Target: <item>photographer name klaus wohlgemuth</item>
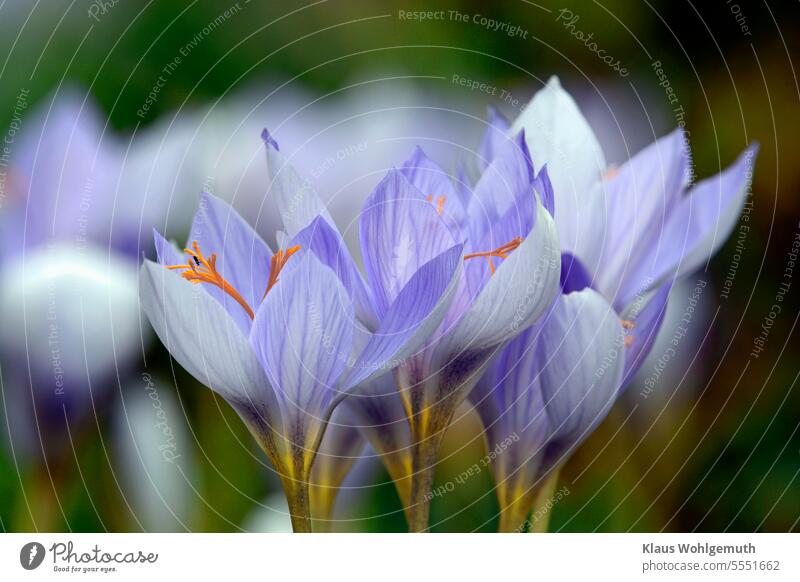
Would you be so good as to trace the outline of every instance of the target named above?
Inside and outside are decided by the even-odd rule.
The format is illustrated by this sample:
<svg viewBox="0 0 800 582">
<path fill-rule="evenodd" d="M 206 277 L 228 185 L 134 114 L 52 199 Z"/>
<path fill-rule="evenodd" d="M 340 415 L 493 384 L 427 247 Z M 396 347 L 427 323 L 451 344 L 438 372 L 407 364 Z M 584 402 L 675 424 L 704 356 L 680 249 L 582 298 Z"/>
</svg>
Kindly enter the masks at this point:
<svg viewBox="0 0 800 582">
<path fill-rule="evenodd" d="M 53 557 L 53 563 L 86 564 L 92 563 L 101 564 L 136 564 L 155 563 L 158 559 L 159 555 L 156 553 L 145 553 L 140 550 L 135 552 L 105 552 L 97 545 L 85 552 L 74 552 L 73 541 L 65 543 L 58 542 L 53 544 L 50 548 L 50 552 Z"/>
<path fill-rule="evenodd" d="M 751 543 L 739 545 L 718 545 L 703 543 L 668 545 L 663 544 L 645 543 L 642 548 L 643 554 L 669 554 L 676 553 L 676 547 L 679 554 L 685 554 L 689 553 L 694 554 L 706 554 L 712 557 L 718 554 L 754 554 L 757 548 Z"/>
</svg>

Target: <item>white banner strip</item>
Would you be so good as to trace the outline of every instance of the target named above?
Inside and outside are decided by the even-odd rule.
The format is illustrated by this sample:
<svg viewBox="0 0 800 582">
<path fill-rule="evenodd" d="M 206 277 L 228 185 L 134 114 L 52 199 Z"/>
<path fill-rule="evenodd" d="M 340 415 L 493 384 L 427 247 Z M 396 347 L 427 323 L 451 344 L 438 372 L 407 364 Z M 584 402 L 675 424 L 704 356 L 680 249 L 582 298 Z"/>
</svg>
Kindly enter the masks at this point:
<svg viewBox="0 0 800 582">
<path fill-rule="evenodd" d="M 743 581 L 800 580 L 800 534 L 488 534 L 317 534 L 301 535 L 279 534 L 4 534 L 0 536 L 0 580 L 94 579 L 115 580 L 164 580 L 195 575 L 204 580 L 222 579 L 228 581 L 249 579 L 290 581 L 391 581 L 414 582 L 435 579 L 464 581 L 519 580 L 574 580 L 581 579 L 646 580 L 650 579 Z"/>
</svg>

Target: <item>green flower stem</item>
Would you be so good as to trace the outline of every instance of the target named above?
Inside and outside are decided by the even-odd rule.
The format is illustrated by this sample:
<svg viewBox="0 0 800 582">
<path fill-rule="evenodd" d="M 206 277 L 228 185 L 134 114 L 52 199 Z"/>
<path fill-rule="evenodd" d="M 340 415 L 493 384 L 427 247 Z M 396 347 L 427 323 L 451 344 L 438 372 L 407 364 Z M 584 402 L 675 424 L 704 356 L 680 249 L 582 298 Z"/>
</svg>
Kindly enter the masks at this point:
<svg viewBox="0 0 800 582">
<path fill-rule="evenodd" d="M 537 489 L 533 506 L 533 511 L 529 531 L 531 533 L 544 533 L 548 532 L 549 524 L 553 509 L 552 504 L 552 500 L 558 483 L 560 468 L 555 468 L 545 479 L 541 486 Z M 549 502 L 551 507 L 546 507 Z M 540 517 L 536 519 L 537 513 Z"/>
</svg>

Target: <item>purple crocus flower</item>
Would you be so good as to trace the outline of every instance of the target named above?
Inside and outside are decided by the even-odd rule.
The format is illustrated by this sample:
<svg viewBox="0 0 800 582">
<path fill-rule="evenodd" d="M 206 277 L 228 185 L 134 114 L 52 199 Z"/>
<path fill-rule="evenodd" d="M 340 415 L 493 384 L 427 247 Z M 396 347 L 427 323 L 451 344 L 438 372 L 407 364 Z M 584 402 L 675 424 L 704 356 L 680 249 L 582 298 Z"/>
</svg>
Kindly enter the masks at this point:
<svg viewBox="0 0 800 582">
<path fill-rule="evenodd" d="M 171 354 L 194 377 L 224 397 L 240 415 L 279 473 L 291 510 L 295 531 L 311 531 L 308 491 L 310 471 L 332 411 L 344 395 L 418 349 L 442 319 L 453 294 L 453 282 L 460 271 L 461 246 L 456 245 L 433 258 L 411 277 L 390 307 L 376 317 L 374 334 L 359 322 L 365 315 L 364 288 L 350 256 L 340 252 L 341 239 L 325 217 L 315 215 L 305 227 L 290 233 L 286 247 L 273 253 L 264 241 L 229 205 L 205 193 L 192 226 L 185 258 L 156 232 L 158 264 L 148 261 L 142 266 L 140 292 L 143 306 L 155 330 Z"/>
<path fill-rule="evenodd" d="M 687 190 L 688 153 L 683 132 L 678 130 L 648 147 L 618 169 L 606 173 L 600 146 L 571 98 L 553 78 L 511 127 L 494 113 L 483 151 L 490 151 L 518 129 L 532 136 L 531 127 L 543 128 L 529 144 L 547 162 L 554 185 L 554 211 L 562 243 L 562 294 L 542 323 L 514 340 L 494 362 L 471 397 L 485 425 L 489 444 L 515 433 L 521 440 L 500 455 L 493 464 L 501 510 L 500 528 L 509 531 L 521 527 L 538 498 L 555 485 L 559 468 L 605 416 L 650 351 L 662 321 L 672 281 L 702 266 L 726 239 L 743 206 L 756 149 L 748 148 L 731 168 Z"/>
<path fill-rule="evenodd" d="M 369 286 L 349 285 L 360 297 L 360 319 L 368 328 L 387 314 L 411 279 L 429 262 L 452 248 L 463 248 L 464 270 L 458 279 L 454 298 L 443 320 L 421 350 L 408 356 L 397 368 L 395 388 L 404 407 L 411 446 L 402 452 L 391 451 L 391 428 L 377 427 L 383 420 L 384 394 L 375 394 L 374 384 L 362 386 L 345 404 L 369 419 L 367 433 L 401 482 L 412 530 L 427 528 L 427 494 L 438 449 L 457 405 L 463 401 L 480 375 L 479 370 L 499 347 L 541 317 L 557 291 L 560 263 L 555 226 L 536 194 L 546 202 L 552 198 L 545 170 L 536 176 L 523 138 L 501 146 L 495 161 L 487 167 L 472 196 L 462 194 L 445 172 L 418 150 L 399 168 L 390 171 L 365 202 L 360 218 L 361 249 Z M 273 188 L 289 237 L 323 209 L 317 197 L 280 158 L 276 146 L 266 135 L 268 165 L 274 169 Z M 328 254 L 346 258 L 335 234 L 327 237 L 338 245 L 325 245 Z M 399 466 L 417 477 L 410 480 L 399 478 Z M 340 272 L 354 273 L 354 269 L 339 267 Z"/>
</svg>

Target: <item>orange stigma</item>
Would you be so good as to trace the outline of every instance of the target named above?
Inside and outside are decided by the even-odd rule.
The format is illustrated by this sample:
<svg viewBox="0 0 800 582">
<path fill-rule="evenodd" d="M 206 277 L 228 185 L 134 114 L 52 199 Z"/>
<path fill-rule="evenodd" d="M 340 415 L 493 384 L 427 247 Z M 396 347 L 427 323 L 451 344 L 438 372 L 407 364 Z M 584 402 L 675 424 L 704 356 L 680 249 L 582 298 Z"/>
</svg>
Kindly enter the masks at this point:
<svg viewBox="0 0 800 582">
<path fill-rule="evenodd" d="M 266 297 L 267 294 L 278 281 L 279 274 L 288 261 L 288 259 L 300 249 L 300 244 L 287 249 L 284 251 L 279 249 L 272 257 L 270 261 L 270 271 L 267 286 L 263 297 Z"/>
<path fill-rule="evenodd" d="M 193 284 L 208 283 L 216 286 L 226 293 L 241 305 L 247 313 L 251 320 L 254 319 L 254 313 L 251 308 L 237 290 L 226 281 L 216 269 L 216 253 L 212 253 L 209 259 L 205 258 L 199 249 L 198 243 L 195 240 L 192 244 L 192 249 L 183 249 L 189 258 L 187 264 L 181 265 L 168 266 L 167 268 L 172 270 L 183 269 L 182 277 Z"/>
<path fill-rule="evenodd" d="M 446 201 L 446 196 L 442 195 L 437 198 L 436 210 L 439 215 L 442 215 L 444 205 Z M 426 201 L 433 202 L 433 196 L 429 194 L 426 198 Z"/>
<path fill-rule="evenodd" d="M 504 259 L 508 258 L 508 254 L 520 246 L 523 240 L 522 237 L 517 236 L 507 243 L 491 251 L 472 253 L 464 256 L 464 260 L 481 257 L 486 258 L 488 261 L 491 272 L 493 275 L 495 270 L 492 260 L 493 257 Z"/>
</svg>

